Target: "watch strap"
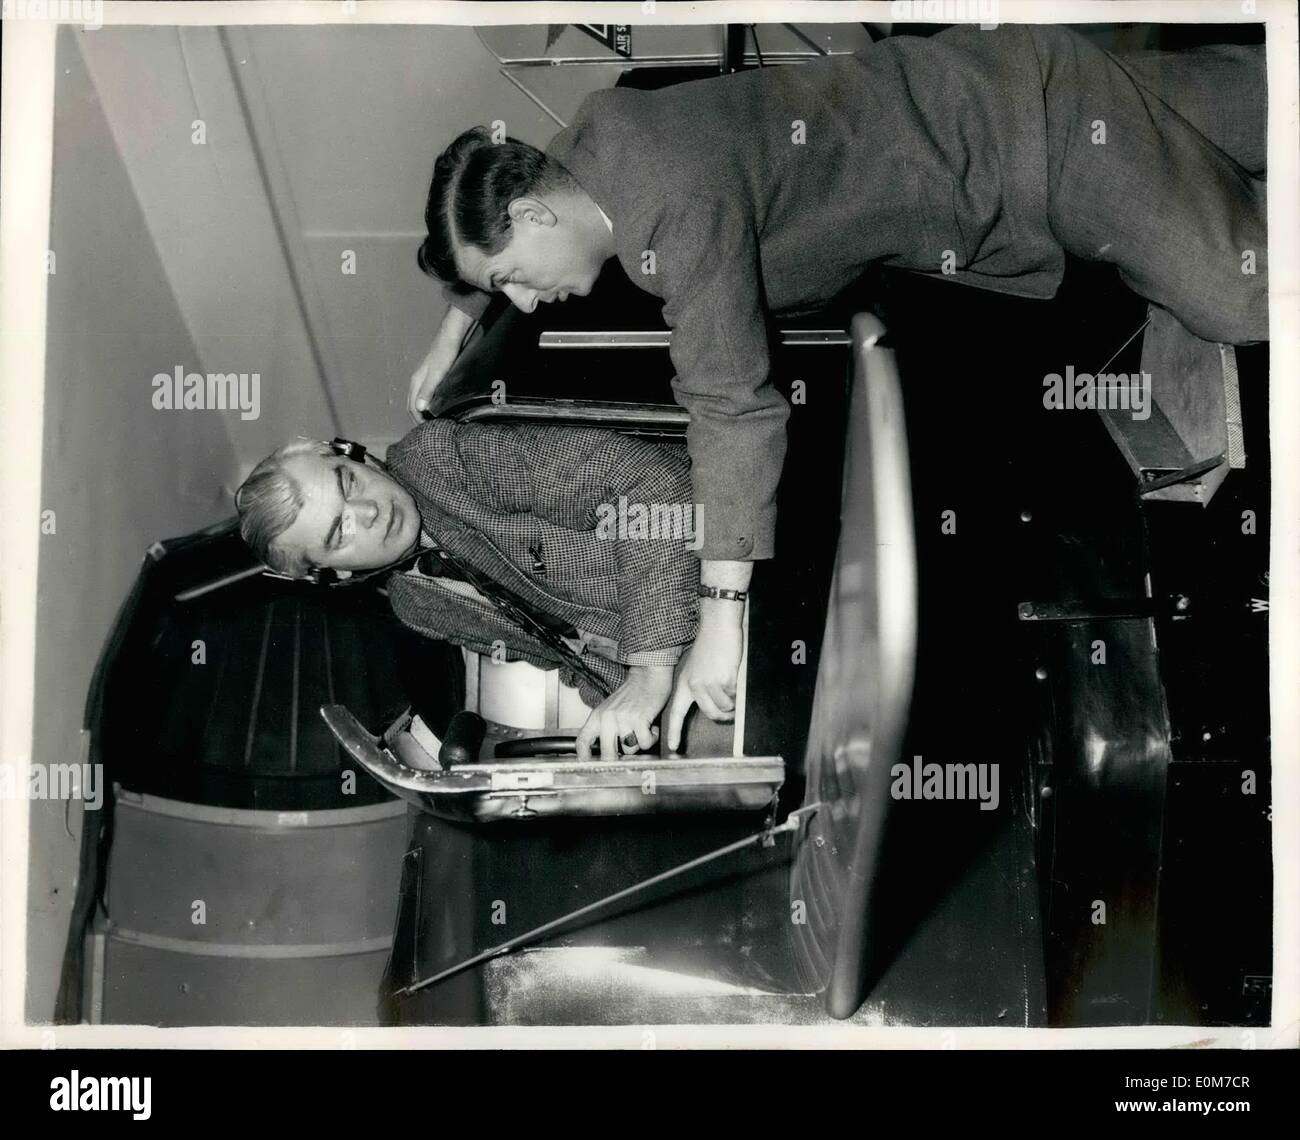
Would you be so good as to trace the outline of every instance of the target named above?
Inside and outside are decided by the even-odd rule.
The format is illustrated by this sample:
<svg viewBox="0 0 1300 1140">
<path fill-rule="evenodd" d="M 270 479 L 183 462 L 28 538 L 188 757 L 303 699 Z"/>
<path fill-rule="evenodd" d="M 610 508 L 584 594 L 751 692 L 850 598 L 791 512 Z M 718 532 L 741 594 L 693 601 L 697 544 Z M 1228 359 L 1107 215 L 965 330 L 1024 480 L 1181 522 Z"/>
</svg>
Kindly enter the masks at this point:
<svg viewBox="0 0 1300 1140">
<path fill-rule="evenodd" d="M 743 602 L 747 599 L 747 591 L 714 587 L 701 584 L 697 588 L 698 597 Z"/>
</svg>

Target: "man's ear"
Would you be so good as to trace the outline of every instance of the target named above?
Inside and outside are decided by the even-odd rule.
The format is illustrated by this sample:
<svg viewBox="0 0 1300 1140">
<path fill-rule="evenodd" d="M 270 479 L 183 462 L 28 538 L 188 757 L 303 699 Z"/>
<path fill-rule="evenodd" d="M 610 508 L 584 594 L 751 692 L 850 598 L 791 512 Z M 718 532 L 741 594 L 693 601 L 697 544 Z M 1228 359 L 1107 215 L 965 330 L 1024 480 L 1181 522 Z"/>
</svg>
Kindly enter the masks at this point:
<svg viewBox="0 0 1300 1140">
<path fill-rule="evenodd" d="M 558 217 L 544 201 L 535 197 L 520 197 L 511 201 L 507 210 L 513 226 L 528 223 L 550 227 L 558 223 Z"/>
</svg>

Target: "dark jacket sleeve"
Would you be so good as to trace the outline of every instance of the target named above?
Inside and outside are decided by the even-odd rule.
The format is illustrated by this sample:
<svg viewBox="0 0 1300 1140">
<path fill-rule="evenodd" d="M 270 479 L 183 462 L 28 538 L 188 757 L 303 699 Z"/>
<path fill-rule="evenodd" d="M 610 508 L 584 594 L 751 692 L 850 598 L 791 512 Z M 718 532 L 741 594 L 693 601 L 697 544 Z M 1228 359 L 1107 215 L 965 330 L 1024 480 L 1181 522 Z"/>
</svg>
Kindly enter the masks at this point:
<svg viewBox="0 0 1300 1140">
<path fill-rule="evenodd" d="M 673 385 L 679 403 L 690 413 L 688 440 L 694 493 L 703 514 L 703 542 L 698 556 L 708 560 L 749 560 L 773 557 L 777 494 L 785 451 L 789 404 L 771 384 L 764 297 L 752 211 L 742 202 L 719 201 L 716 195 L 686 194 L 656 228 L 653 240 L 659 284 L 665 298 L 664 318 L 673 330 L 671 356 L 676 374 Z"/>
<path fill-rule="evenodd" d="M 619 656 L 629 664 L 669 663 L 660 651 L 688 645 L 696 635 L 699 565 L 689 548 L 695 523 L 688 462 L 681 454 L 638 439 L 598 429 L 462 424 L 455 429 L 466 476 L 466 491 L 498 511 L 526 512 L 573 531 L 592 531 L 613 545 L 620 617 Z M 659 520 L 649 533 L 620 525 L 620 519 L 638 516 Z"/>
</svg>

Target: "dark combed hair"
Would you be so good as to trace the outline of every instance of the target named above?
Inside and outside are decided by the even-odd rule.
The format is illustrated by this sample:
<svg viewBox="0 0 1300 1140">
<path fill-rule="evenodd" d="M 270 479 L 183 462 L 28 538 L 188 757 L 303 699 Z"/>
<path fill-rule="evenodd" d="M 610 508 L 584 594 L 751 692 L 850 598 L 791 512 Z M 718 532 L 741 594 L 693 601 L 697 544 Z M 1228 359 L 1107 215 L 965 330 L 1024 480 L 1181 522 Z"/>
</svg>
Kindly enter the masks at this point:
<svg viewBox="0 0 1300 1140">
<path fill-rule="evenodd" d="M 489 257 L 500 252 L 509 241 L 511 225 L 508 209 L 511 200 L 569 186 L 573 181 L 569 170 L 534 146 L 512 139 L 496 144 L 487 128 L 479 126 L 463 132 L 436 159 L 426 207 L 425 222 L 428 233 L 416 254 L 420 270 L 462 292 L 474 289 L 460 279 L 454 259 L 455 243 L 476 247 Z"/>
</svg>

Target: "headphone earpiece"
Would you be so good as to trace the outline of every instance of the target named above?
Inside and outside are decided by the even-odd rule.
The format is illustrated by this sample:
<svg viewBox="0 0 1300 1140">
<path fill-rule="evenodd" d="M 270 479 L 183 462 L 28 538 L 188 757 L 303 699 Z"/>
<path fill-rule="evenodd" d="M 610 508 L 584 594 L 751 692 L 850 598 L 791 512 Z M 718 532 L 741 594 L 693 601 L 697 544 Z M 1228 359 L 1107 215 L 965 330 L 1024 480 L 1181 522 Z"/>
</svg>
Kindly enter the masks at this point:
<svg viewBox="0 0 1300 1140">
<path fill-rule="evenodd" d="M 338 437 L 330 441 L 329 445 L 336 455 L 343 457 L 358 463 L 364 463 L 368 453 L 366 447 L 359 443 Z"/>
<path fill-rule="evenodd" d="M 308 572 L 305 579 L 315 586 L 324 586 L 328 587 L 335 586 L 347 580 L 343 578 L 332 568 L 324 567 L 313 567 Z"/>
</svg>

